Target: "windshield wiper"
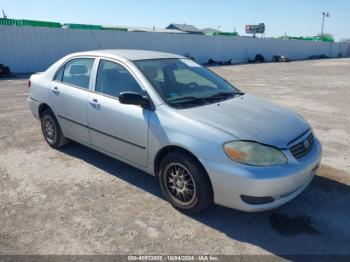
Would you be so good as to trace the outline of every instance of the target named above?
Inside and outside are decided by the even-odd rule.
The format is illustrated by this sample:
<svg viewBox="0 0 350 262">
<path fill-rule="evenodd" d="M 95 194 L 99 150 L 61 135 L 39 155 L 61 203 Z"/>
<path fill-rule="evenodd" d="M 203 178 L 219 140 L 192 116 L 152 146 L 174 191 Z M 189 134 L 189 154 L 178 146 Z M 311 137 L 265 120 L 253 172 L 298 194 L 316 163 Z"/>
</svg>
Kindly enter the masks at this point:
<svg viewBox="0 0 350 262">
<path fill-rule="evenodd" d="M 242 95 L 245 93 L 239 92 L 219 92 L 215 94 L 207 97 L 205 97 L 187 96 L 179 97 L 168 99 L 168 103 L 169 102 L 173 105 L 179 106 L 178 105 L 184 106 L 187 105 L 187 106 L 193 104 L 208 104 L 212 103 L 207 100 L 222 99 L 224 99 L 228 97 L 233 97 L 237 95 Z"/>
<path fill-rule="evenodd" d="M 244 95 L 244 93 L 242 92 L 219 92 L 217 93 L 212 95 L 208 97 L 205 97 L 205 99 L 215 99 L 224 98 L 230 96 L 240 95 Z"/>
<path fill-rule="evenodd" d="M 192 96 L 186 96 L 182 97 L 179 97 L 170 99 L 167 101 L 174 106 L 179 107 L 186 107 L 196 105 L 202 105 L 207 104 L 207 103 L 204 98 L 200 97 Z"/>
<path fill-rule="evenodd" d="M 240 92 L 220 92 L 218 93 L 217 93 L 213 95 L 206 97 L 202 98 L 205 99 L 224 99 L 229 97 L 231 98 L 238 95 L 244 95 L 244 93 Z"/>
<path fill-rule="evenodd" d="M 168 99 L 169 102 L 185 102 L 192 101 L 190 102 L 195 101 L 202 101 L 203 99 L 202 97 L 190 96 L 186 96 L 182 97 L 179 97 Z"/>
<path fill-rule="evenodd" d="M 203 96 L 205 97 L 187 96 L 179 97 L 168 99 L 169 102 L 174 102 L 172 101 L 179 102 L 196 101 L 204 101 L 202 100 L 213 98 L 213 99 L 226 97 L 229 96 L 242 95 L 245 93 L 239 92 L 218 92 L 218 93 L 211 95 L 207 97 Z"/>
</svg>

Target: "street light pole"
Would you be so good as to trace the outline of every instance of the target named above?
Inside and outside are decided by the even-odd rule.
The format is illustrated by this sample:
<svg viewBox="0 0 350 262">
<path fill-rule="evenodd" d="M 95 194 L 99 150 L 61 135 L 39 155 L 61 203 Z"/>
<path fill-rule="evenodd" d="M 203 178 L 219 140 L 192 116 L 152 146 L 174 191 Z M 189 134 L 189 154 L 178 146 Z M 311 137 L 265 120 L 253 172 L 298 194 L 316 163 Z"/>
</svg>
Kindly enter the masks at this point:
<svg viewBox="0 0 350 262">
<path fill-rule="evenodd" d="M 324 30 L 325 17 L 328 17 L 326 18 L 330 17 L 330 14 L 327 12 L 328 13 L 324 12 L 322 14 L 323 18 L 322 21 L 321 36 L 323 36 Z"/>
</svg>

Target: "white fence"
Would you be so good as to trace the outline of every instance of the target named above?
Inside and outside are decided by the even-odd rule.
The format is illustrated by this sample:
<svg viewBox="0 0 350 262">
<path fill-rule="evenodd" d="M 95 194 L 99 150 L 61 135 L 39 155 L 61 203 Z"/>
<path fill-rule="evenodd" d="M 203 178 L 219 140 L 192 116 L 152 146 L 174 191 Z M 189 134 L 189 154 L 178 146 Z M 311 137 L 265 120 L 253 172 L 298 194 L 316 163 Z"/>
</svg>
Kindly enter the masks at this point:
<svg viewBox="0 0 350 262">
<path fill-rule="evenodd" d="M 199 63 L 205 63 L 211 58 L 218 61 L 225 61 L 231 59 L 240 62 L 245 62 L 249 59 L 253 59 L 257 53 L 261 53 L 266 59 L 270 59 L 274 55 L 279 53 L 287 55 L 291 59 L 305 59 L 313 55 L 325 55 L 329 57 L 350 56 L 350 43 L 333 43 L 291 40 L 266 39 L 238 37 L 210 36 L 160 33 L 103 31 L 93 30 L 78 30 L 6 26 L 0 26 L 0 63 L 9 66 L 12 72 L 19 73 L 43 71 L 54 62 L 65 55 L 73 52 L 100 49 L 112 49 L 117 48 L 136 49 L 155 50 L 193 56 Z"/>
</svg>

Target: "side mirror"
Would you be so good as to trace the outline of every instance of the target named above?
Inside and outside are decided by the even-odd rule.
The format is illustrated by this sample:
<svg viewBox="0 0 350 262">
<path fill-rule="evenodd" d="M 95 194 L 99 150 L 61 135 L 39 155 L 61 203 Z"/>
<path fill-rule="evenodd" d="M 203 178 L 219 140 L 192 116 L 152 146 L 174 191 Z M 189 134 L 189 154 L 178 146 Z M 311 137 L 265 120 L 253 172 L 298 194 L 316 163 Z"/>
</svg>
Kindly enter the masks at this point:
<svg viewBox="0 0 350 262">
<path fill-rule="evenodd" d="M 119 94 L 119 101 L 121 104 L 138 105 L 144 108 L 148 108 L 150 106 L 150 102 L 147 96 L 142 96 L 141 94 L 134 92 L 128 91 L 130 92 L 123 92 Z"/>
</svg>

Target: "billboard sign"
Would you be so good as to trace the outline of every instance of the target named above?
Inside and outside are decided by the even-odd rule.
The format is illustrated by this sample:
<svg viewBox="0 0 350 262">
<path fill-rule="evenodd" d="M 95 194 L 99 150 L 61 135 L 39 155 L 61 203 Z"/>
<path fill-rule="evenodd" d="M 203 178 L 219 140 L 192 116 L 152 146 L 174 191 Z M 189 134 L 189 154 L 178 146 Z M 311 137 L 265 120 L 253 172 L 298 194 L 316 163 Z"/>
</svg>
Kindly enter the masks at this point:
<svg viewBox="0 0 350 262">
<path fill-rule="evenodd" d="M 264 23 L 260 23 L 257 25 L 246 25 L 245 30 L 247 34 L 256 34 L 261 33 L 262 35 L 265 31 L 265 25 Z"/>
</svg>

